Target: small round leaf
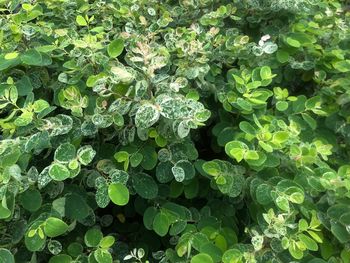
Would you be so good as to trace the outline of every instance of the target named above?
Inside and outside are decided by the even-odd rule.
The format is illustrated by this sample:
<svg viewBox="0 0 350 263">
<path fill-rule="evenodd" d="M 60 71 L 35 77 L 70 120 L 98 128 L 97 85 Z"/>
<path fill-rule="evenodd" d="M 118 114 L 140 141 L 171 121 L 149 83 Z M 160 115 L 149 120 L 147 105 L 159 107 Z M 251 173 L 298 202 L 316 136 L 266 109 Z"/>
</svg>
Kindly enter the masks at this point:
<svg viewBox="0 0 350 263">
<path fill-rule="evenodd" d="M 70 172 L 66 166 L 62 164 L 58 163 L 54 163 L 50 166 L 49 170 L 49 174 L 51 178 L 57 181 L 62 181 L 70 177 Z"/>
<path fill-rule="evenodd" d="M 159 213 L 155 215 L 153 222 L 153 228 L 156 233 L 160 236 L 162 237 L 166 235 L 168 233 L 169 225 L 169 220 L 166 214 L 159 212 Z"/>
<path fill-rule="evenodd" d="M 214 263 L 212 259 L 209 255 L 204 253 L 199 253 L 201 254 L 198 254 L 193 257 L 192 256 L 191 263 Z"/>
<path fill-rule="evenodd" d="M 24 208 L 29 211 L 31 212 L 35 212 L 36 211 L 40 208 L 42 203 L 42 199 L 41 195 L 39 191 L 35 189 L 28 189 L 20 195 L 20 202 L 23 207 Z"/>
<path fill-rule="evenodd" d="M 44 226 L 44 230 L 45 234 L 49 237 L 54 237 L 59 236 L 63 234 L 68 230 L 68 226 L 65 222 L 58 218 L 52 217 L 51 217 L 47 219 Z"/>
<path fill-rule="evenodd" d="M 0 248 L 0 262 L 7 263 L 15 263 L 15 261 L 14 257 L 10 251 L 4 248 Z"/>
<path fill-rule="evenodd" d="M 84 147 L 79 148 L 77 154 L 79 162 L 84 165 L 88 165 L 92 161 L 96 154 L 96 151 L 91 147 L 93 146 L 88 145 L 86 146 L 82 146 Z"/>
<path fill-rule="evenodd" d="M 85 244 L 89 247 L 96 247 L 98 246 L 100 242 L 103 237 L 103 235 L 101 231 L 99 229 L 95 228 L 91 228 L 86 232 L 84 236 L 84 240 Z"/>
<path fill-rule="evenodd" d="M 143 198 L 148 199 L 154 199 L 158 194 L 158 186 L 157 184 L 152 177 L 144 173 L 139 173 L 132 176 L 133 187 L 134 187 L 136 192 Z"/>
<path fill-rule="evenodd" d="M 122 206 L 126 205 L 129 201 L 129 192 L 128 188 L 124 185 L 120 183 L 113 183 L 109 185 L 108 190 L 108 195 L 113 203 L 117 205 Z"/>
<path fill-rule="evenodd" d="M 61 144 L 56 150 L 54 155 L 54 159 L 58 162 L 65 163 L 67 163 L 74 159 L 76 156 L 76 151 L 75 146 L 69 143 L 63 143 L 65 144 Z"/>
</svg>

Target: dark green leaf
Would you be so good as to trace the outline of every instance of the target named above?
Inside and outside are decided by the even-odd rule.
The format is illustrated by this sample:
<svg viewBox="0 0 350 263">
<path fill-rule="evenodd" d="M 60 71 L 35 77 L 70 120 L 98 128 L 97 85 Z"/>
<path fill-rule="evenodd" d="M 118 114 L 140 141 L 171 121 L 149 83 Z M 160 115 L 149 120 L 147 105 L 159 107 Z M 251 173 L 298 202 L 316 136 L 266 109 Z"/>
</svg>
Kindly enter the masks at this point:
<svg viewBox="0 0 350 263">
<path fill-rule="evenodd" d="M 168 233 L 169 225 L 168 217 L 164 213 L 160 212 L 156 214 L 153 220 L 153 229 L 158 235 L 163 237 L 164 236 Z"/>
<path fill-rule="evenodd" d="M 13 254 L 8 250 L 4 248 L 0 248 L 0 262 L 3 263 L 15 263 L 15 260 Z"/>
<path fill-rule="evenodd" d="M 132 176 L 132 178 L 133 186 L 138 195 L 139 195 L 143 198 L 148 199 L 153 199 L 157 197 L 158 191 L 158 186 L 152 177 L 144 173 L 138 173 Z"/>
<path fill-rule="evenodd" d="M 100 243 L 101 239 L 102 241 L 103 236 L 102 232 L 99 229 L 95 228 L 91 228 L 86 232 L 84 236 L 84 240 L 85 244 L 89 247 L 97 247 Z"/>
</svg>

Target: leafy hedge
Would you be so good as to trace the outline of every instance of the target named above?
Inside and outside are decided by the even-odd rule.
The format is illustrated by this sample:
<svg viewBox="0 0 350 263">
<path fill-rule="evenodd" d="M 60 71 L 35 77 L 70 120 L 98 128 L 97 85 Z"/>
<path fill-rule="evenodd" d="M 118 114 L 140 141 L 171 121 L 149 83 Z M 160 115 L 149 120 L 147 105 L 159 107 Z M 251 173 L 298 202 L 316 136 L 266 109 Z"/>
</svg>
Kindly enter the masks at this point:
<svg viewBox="0 0 350 263">
<path fill-rule="evenodd" d="M 38 262 L 61 263 L 75 262 L 106 263 L 112 262 L 271 263 L 285 262 L 330 263 L 350 263 L 350 118 L 350 14 L 345 0 L 168 0 L 164 1 L 148 0 L 0 0 L 0 124 L 2 132 L 0 146 L 0 262 Z"/>
</svg>

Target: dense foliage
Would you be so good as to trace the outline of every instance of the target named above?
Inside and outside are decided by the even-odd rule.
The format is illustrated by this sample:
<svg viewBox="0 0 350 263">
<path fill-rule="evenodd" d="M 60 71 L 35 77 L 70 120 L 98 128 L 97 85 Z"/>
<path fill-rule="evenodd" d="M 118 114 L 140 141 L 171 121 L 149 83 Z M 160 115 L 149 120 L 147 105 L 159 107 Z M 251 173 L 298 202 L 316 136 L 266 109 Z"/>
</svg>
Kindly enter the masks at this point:
<svg viewBox="0 0 350 263">
<path fill-rule="evenodd" d="M 0 0 L 0 262 L 42 262 L 57 263 L 80 262 L 101 263 L 120 262 L 263 263 L 294 262 L 317 263 L 350 263 L 350 89 L 350 13 L 345 1 L 335 0 L 94 0 Z"/>
</svg>

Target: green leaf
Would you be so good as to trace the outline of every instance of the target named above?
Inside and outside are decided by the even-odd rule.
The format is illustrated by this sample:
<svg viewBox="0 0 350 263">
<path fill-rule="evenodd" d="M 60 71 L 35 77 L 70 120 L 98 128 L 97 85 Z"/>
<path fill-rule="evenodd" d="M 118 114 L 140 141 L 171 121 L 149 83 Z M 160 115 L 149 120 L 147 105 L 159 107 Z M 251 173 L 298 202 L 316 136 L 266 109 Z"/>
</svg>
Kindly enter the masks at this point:
<svg viewBox="0 0 350 263">
<path fill-rule="evenodd" d="M 146 229 L 151 230 L 153 229 L 153 221 L 155 216 L 157 215 L 158 211 L 155 207 L 148 207 L 145 211 L 143 215 L 143 222 Z"/>
<path fill-rule="evenodd" d="M 257 262 L 350 263 L 350 177 L 349 150 L 350 138 L 350 50 L 348 1 L 271 0 L 227 1 L 196 0 L 178 1 L 96 1 L 78 0 L 42 1 L 0 0 L 0 207 L 0 262 L 94 263 L 118 261 L 248 263 Z M 98 240 L 84 244 L 84 233 L 93 228 L 99 229 Z"/>
<path fill-rule="evenodd" d="M 245 83 L 244 80 L 240 77 L 234 74 L 232 74 L 233 77 L 237 84 L 242 85 L 246 84 Z"/>
<path fill-rule="evenodd" d="M 261 205 L 266 205 L 270 204 L 273 200 L 271 196 L 272 187 L 270 185 L 266 184 L 261 184 L 256 188 L 255 193 L 258 203 L 263 204 Z"/>
<path fill-rule="evenodd" d="M 120 183 L 113 183 L 109 185 L 108 190 L 108 195 L 113 203 L 117 205 L 122 206 L 126 205 L 129 201 L 129 192 L 128 188 L 124 185 Z"/>
<path fill-rule="evenodd" d="M 276 59 L 277 57 L 278 62 L 282 63 L 286 63 L 289 59 L 289 53 L 283 50 L 278 50 L 276 54 Z"/>
<path fill-rule="evenodd" d="M 107 50 L 109 56 L 113 58 L 117 57 L 123 52 L 124 46 L 125 44 L 123 39 L 115 39 L 108 45 Z"/>
<path fill-rule="evenodd" d="M 11 53 L 6 53 L 4 57 L 6 60 L 11 60 L 17 58 L 19 54 L 18 52 L 9 52 Z"/>
<path fill-rule="evenodd" d="M 287 44 L 293 47 L 297 48 L 301 47 L 301 45 L 299 41 L 291 37 L 287 37 L 286 40 Z"/>
<path fill-rule="evenodd" d="M 20 57 L 17 57 L 13 59 L 5 59 L 5 54 L 1 54 L 0 57 L 0 71 L 7 70 L 5 69 L 11 68 L 16 66 L 21 63 Z"/>
<path fill-rule="evenodd" d="M 350 213 L 346 213 L 340 216 L 342 217 L 339 218 L 339 222 L 343 224 L 344 225 L 350 225 Z"/>
<path fill-rule="evenodd" d="M 90 209 L 83 197 L 77 194 L 73 193 L 71 194 L 66 195 L 65 208 L 65 213 L 66 217 L 67 217 L 74 220 L 81 220 L 85 218 L 89 215 Z"/>
<path fill-rule="evenodd" d="M 61 252 L 62 250 L 62 246 L 61 242 L 60 242 L 56 240 L 49 240 L 47 244 L 47 247 L 50 253 L 55 254 L 57 254 Z"/>
<path fill-rule="evenodd" d="M 172 172 L 174 176 L 176 181 L 180 182 L 184 180 L 189 180 L 195 177 L 195 170 L 191 162 L 190 162 L 186 160 L 179 160 L 179 161 L 175 163 L 175 164 L 172 168 Z"/>
<path fill-rule="evenodd" d="M 237 162 L 240 162 L 244 157 L 244 153 L 248 150 L 248 146 L 244 143 L 239 141 L 231 141 L 225 145 L 225 152 L 231 157 L 235 159 L 236 159 Z"/>
<path fill-rule="evenodd" d="M 86 86 L 89 87 L 93 87 L 97 84 L 99 80 L 103 80 L 106 76 L 106 74 L 102 72 L 103 73 L 100 73 L 96 75 L 90 75 L 87 80 L 86 82 Z"/>
<path fill-rule="evenodd" d="M 156 214 L 153 221 L 153 229 L 158 235 L 162 237 L 166 235 L 168 232 L 169 227 L 169 223 L 167 215 L 162 212 L 160 212 Z"/>
<path fill-rule="evenodd" d="M 263 66 L 260 70 L 260 76 L 262 80 L 272 79 L 270 78 L 272 78 L 272 74 L 271 69 L 269 66 Z"/>
<path fill-rule="evenodd" d="M 227 248 L 227 243 L 226 239 L 224 235 L 223 235 L 220 234 L 215 237 L 214 244 L 223 252 L 225 252 Z"/>
<path fill-rule="evenodd" d="M 61 144 L 56 150 L 54 156 L 55 161 L 63 163 L 67 163 L 73 160 L 76 156 L 76 151 L 75 146 L 69 143 L 63 143 L 65 144 Z"/>
<path fill-rule="evenodd" d="M 39 191 L 35 189 L 28 189 L 20 195 L 20 202 L 23 207 L 24 208 L 29 211 L 31 212 L 35 212 L 36 211 L 41 207 L 42 203 L 42 199 L 41 195 Z"/>
<path fill-rule="evenodd" d="M 100 241 L 99 246 L 102 248 L 106 249 L 110 247 L 114 244 L 115 240 L 116 239 L 112 236 L 105 236 L 107 237 L 103 237 Z"/>
<path fill-rule="evenodd" d="M 107 184 L 101 187 L 98 187 L 96 191 L 95 197 L 97 205 L 101 208 L 105 208 L 110 203 L 110 199 L 108 193 L 108 186 Z"/>
<path fill-rule="evenodd" d="M 275 201 L 276 205 L 282 210 L 285 211 L 289 211 L 290 208 L 289 205 L 288 199 L 284 196 L 278 196 L 276 200 Z"/>
<path fill-rule="evenodd" d="M 244 154 L 244 159 L 247 160 L 257 160 L 259 159 L 259 155 L 257 151 L 249 150 Z"/>
<path fill-rule="evenodd" d="M 40 230 L 40 225 L 44 222 L 42 221 L 35 221 L 29 228 L 26 233 L 25 236 L 25 245 L 28 250 L 33 252 L 41 250 L 44 246 L 46 241 L 46 237 L 45 236 L 41 237 L 39 234 L 39 231 L 36 230 Z M 36 231 L 34 235 L 33 236 L 29 236 L 29 233 L 33 230 L 35 230 Z"/>
<path fill-rule="evenodd" d="M 200 253 L 191 258 L 191 263 L 214 263 L 214 262 L 211 257 L 207 254 L 203 253 Z"/>
<path fill-rule="evenodd" d="M 135 77 L 132 71 L 127 69 L 128 68 L 122 67 L 113 67 L 112 66 L 111 71 L 117 78 L 121 83 L 129 83 L 133 81 Z"/>
<path fill-rule="evenodd" d="M 22 62 L 27 65 L 40 66 L 44 65 L 43 58 L 41 54 L 41 53 L 34 49 L 30 49 L 23 53 L 20 58 Z"/>
<path fill-rule="evenodd" d="M 86 165 L 87 165 L 92 162 L 96 154 L 96 152 L 89 144 L 78 149 L 77 154 L 78 160 L 81 164 Z"/>
<path fill-rule="evenodd" d="M 94 256 L 97 262 L 100 263 L 112 263 L 113 261 L 112 256 L 107 249 L 103 249 L 99 248 L 94 252 Z"/>
<path fill-rule="evenodd" d="M 243 257 L 242 252 L 237 249 L 230 249 L 225 251 L 222 257 L 222 262 L 225 263 L 240 263 Z"/>
<path fill-rule="evenodd" d="M 221 173 L 221 167 L 219 162 L 211 161 L 203 163 L 202 167 L 205 172 L 212 176 L 218 177 Z"/>
<path fill-rule="evenodd" d="M 169 231 L 169 233 L 171 236 L 175 236 L 178 235 L 185 230 L 186 226 L 187 226 L 187 222 L 183 221 L 178 221 L 174 223 L 171 227 Z"/>
<path fill-rule="evenodd" d="M 350 60 L 342 60 L 344 61 L 339 61 L 332 63 L 333 67 L 337 70 L 343 73 L 348 72 L 350 71 Z"/>
<path fill-rule="evenodd" d="M 305 107 L 305 105 L 307 98 L 303 95 L 299 95 L 301 96 L 298 96 L 296 101 L 292 102 L 294 103 L 292 104 L 294 113 L 299 113 L 303 111 L 304 111 Z"/>
<path fill-rule="evenodd" d="M 54 237 L 59 236 L 63 234 L 68 230 L 68 226 L 65 222 L 60 219 L 53 217 L 49 217 L 45 222 L 44 226 L 44 230 L 45 234 L 49 237 Z"/>
<path fill-rule="evenodd" d="M 331 221 L 331 231 L 335 238 L 337 238 L 340 243 L 344 244 L 350 241 L 350 235 L 349 233 L 343 225 L 337 222 Z"/>
<path fill-rule="evenodd" d="M 307 230 L 309 226 L 308 225 L 307 221 L 305 219 L 301 219 L 300 221 L 299 219 L 298 228 L 300 232 L 302 232 Z"/>
<path fill-rule="evenodd" d="M 97 228 L 91 228 L 85 233 L 84 237 L 84 241 L 86 245 L 86 246 L 91 247 L 97 247 L 100 243 L 103 237 L 103 235 L 101 231 Z"/>
<path fill-rule="evenodd" d="M 255 135 L 257 134 L 256 130 L 250 123 L 246 121 L 242 121 L 241 123 L 240 121 L 239 127 L 242 131 L 248 134 Z"/>
<path fill-rule="evenodd" d="M 210 172 L 209 174 L 216 177 L 221 176 L 224 178 L 225 184 L 217 184 L 217 186 L 222 193 L 226 194 L 231 197 L 235 197 L 239 195 L 243 188 L 245 181 L 243 175 L 245 171 L 243 167 L 235 166 L 228 162 L 219 160 L 213 160 L 203 164 L 203 169 Z"/>
<path fill-rule="evenodd" d="M 197 179 L 192 179 L 188 185 L 187 183 L 185 187 L 184 188 L 184 193 L 186 198 L 188 199 L 192 199 L 198 196 L 199 188 L 199 184 Z M 226 184 L 226 181 L 225 182 Z"/>
<path fill-rule="evenodd" d="M 276 108 L 277 110 L 282 112 L 287 110 L 289 105 L 288 102 L 284 101 L 278 101 L 276 104 Z"/>
<path fill-rule="evenodd" d="M 76 242 L 74 242 L 70 244 L 67 249 L 68 254 L 74 257 L 78 257 L 79 255 L 83 253 L 83 247 L 80 243 Z"/>
<path fill-rule="evenodd" d="M 252 108 L 251 102 L 250 104 L 248 101 L 241 98 L 238 98 L 236 104 L 237 102 L 237 104 L 241 109 L 246 111 L 249 112 L 253 109 Z"/>
<path fill-rule="evenodd" d="M 304 234 L 299 234 L 298 237 L 301 242 L 303 242 L 307 249 L 312 251 L 316 251 L 318 250 L 318 246 L 316 242 L 311 238 L 307 236 Z"/>
<path fill-rule="evenodd" d="M 8 208 L 7 203 L 6 197 L 3 197 L 1 202 L 0 209 L 0 219 L 5 219 L 11 216 L 12 213 L 10 209 Z"/>
<path fill-rule="evenodd" d="M 88 25 L 87 22 L 83 16 L 79 15 L 76 17 L 76 21 L 79 26 L 86 26 Z"/>
<path fill-rule="evenodd" d="M 47 101 L 40 99 L 36 101 L 33 104 L 34 112 L 37 113 L 41 112 L 45 109 L 46 109 L 51 106 L 50 105 Z"/>
<path fill-rule="evenodd" d="M 289 201 L 293 202 L 291 203 L 302 204 L 304 201 L 304 194 L 299 192 L 296 192 L 292 193 L 289 197 Z"/>
<path fill-rule="evenodd" d="M 350 252 L 348 248 L 344 248 L 341 252 L 341 254 L 340 255 L 343 262 L 350 262 Z M 323 263 L 327 263 L 325 262 L 320 262 Z"/>
<path fill-rule="evenodd" d="M 64 254 L 59 254 L 61 255 L 57 255 L 50 258 L 49 263 L 71 263 L 73 260 L 71 256 Z"/>
<path fill-rule="evenodd" d="M 120 113 L 116 112 L 117 113 L 114 113 L 113 117 L 113 121 L 116 126 L 122 127 L 124 124 L 124 119 L 122 115 Z"/>
<path fill-rule="evenodd" d="M 89 254 L 88 259 L 88 263 L 99 263 L 95 258 L 94 251 L 93 251 Z"/>
<path fill-rule="evenodd" d="M 210 118 L 211 114 L 212 113 L 208 110 L 206 109 L 202 109 L 204 110 L 198 111 L 196 112 L 194 118 L 195 116 L 196 121 L 200 122 L 204 122 L 208 120 Z"/>
<path fill-rule="evenodd" d="M 321 233 L 308 230 L 307 232 L 315 241 L 319 243 L 323 243 L 322 235 Z"/>
<path fill-rule="evenodd" d="M 11 102 L 15 104 L 17 102 L 18 96 L 18 91 L 16 87 L 15 86 L 11 86 L 8 91 L 9 91 L 8 97 Z"/>
<path fill-rule="evenodd" d="M 264 150 L 269 153 L 273 152 L 273 147 L 269 144 L 262 141 L 259 141 L 259 146 Z"/>
<path fill-rule="evenodd" d="M 283 143 L 287 141 L 289 137 L 289 136 L 288 132 L 283 131 L 279 131 L 279 132 L 274 133 L 273 138 L 273 142 L 279 143 Z"/>
<path fill-rule="evenodd" d="M 136 127 L 144 129 L 146 129 L 150 127 L 158 121 L 160 114 L 160 113 L 156 106 L 155 106 L 151 104 L 142 104 L 138 109 L 136 113 L 135 119 L 135 123 Z"/>
<path fill-rule="evenodd" d="M 19 117 L 18 116 L 14 122 L 15 125 L 20 127 L 29 125 L 32 122 L 33 118 L 33 113 L 31 112 L 24 111 Z"/>
<path fill-rule="evenodd" d="M 167 161 L 168 162 L 162 162 L 157 165 L 156 172 L 156 176 L 159 182 L 162 183 L 169 183 L 174 178 L 171 168 L 172 170 L 172 166 L 171 162 Z"/>
<path fill-rule="evenodd" d="M 137 173 L 132 176 L 132 180 L 133 186 L 137 194 L 141 197 L 147 199 L 153 199 L 157 197 L 158 193 L 158 186 L 157 184 L 152 177 L 144 173 Z"/>
<path fill-rule="evenodd" d="M 341 204 L 336 204 L 332 206 L 329 207 L 327 211 L 327 215 L 330 219 L 339 220 L 341 216 L 349 212 L 350 207 L 348 205 L 339 203 Z"/>
<path fill-rule="evenodd" d="M 203 253 L 210 255 L 210 256 L 214 262 L 220 262 L 223 254 L 219 247 L 210 242 L 208 242 L 201 245 L 199 250 L 202 254 Z"/>
<path fill-rule="evenodd" d="M 116 153 L 115 152 L 114 157 L 117 161 L 118 162 L 124 162 L 128 160 L 129 158 L 129 153 L 125 151 L 120 151 Z"/>
<path fill-rule="evenodd" d="M 137 152 L 138 153 L 133 153 L 130 157 L 130 163 L 132 167 L 136 167 L 139 166 L 143 159 L 143 155 L 142 154 Z"/>
<path fill-rule="evenodd" d="M 0 248 L 0 262 L 3 263 L 15 263 L 15 260 L 13 254 L 8 250 L 4 248 Z"/>
<path fill-rule="evenodd" d="M 127 184 L 129 178 L 129 174 L 122 170 L 114 169 L 108 174 L 110 174 L 110 178 L 112 183 L 121 183 L 125 185 Z"/>
<path fill-rule="evenodd" d="M 301 115 L 305 122 L 309 125 L 312 130 L 315 130 L 317 128 L 317 124 L 316 120 L 309 115 L 310 114 L 305 113 L 301 113 Z"/>
<path fill-rule="evenodd" d="M 57 181 L 62 181 L 70 177 L 70 172 L 66 166 L 62 164 L 58 163 L 54 163 L 50 166 L 49 170 L 49 174 L 51 178 Z"/>
<path fill-rule="evenodd" d="M 294 242 L 293 241 L 292 245 L 289 246 L 288 249 L 290 253 L 295 259 L 299 259 L 303 258 L 303 251 L 302 251 L 298 248 Z"/>
<path fill-rule="evenodd" d="M 185 172 L 183 168 L 181 167 L 174 166 L 171 168 L 172 174 L 173 174 L 175 179 L 177 182 L 181 182 L 184 181 L 185 177 Z"/>
<path fill-rule="evenodd" d="M 305 105 L 306 109 L 311 110 L 316 109 L 321 106 L 322 100 L 320 96 L 316 96 L 309 98 L 305 103 Z"/>
<path fill-rule="evenodd" d="M 157 164 L 158 157 L 154 147 L 149 145 L 146 146 L 142 148 L 141 153 L 143 155 L 143 159 L 141 163 L 141 166 L 146 170 L 153 170 Z"/>
</svg>

